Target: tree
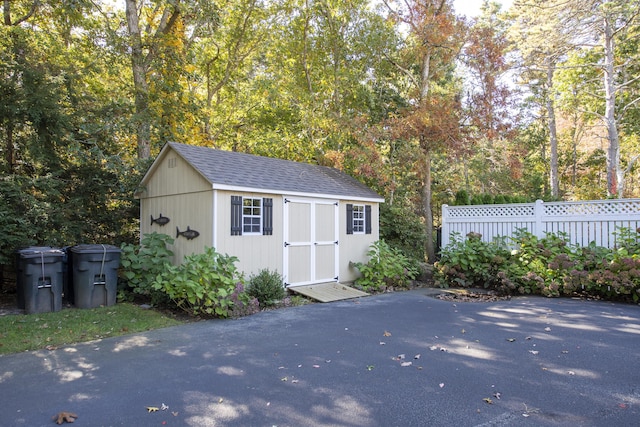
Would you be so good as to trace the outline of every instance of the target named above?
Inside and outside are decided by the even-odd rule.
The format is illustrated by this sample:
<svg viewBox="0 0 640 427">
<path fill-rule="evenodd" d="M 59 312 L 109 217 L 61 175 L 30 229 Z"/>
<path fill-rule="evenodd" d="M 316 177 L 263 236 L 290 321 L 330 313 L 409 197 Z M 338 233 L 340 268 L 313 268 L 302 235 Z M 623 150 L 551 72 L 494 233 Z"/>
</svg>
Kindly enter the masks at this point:
<svg viewBox="0 0 640 427">
<path fill-rule="evenodd" d="M 138 151 L 138 158 L 143 159 L 149 158 L 151 154 L 151 123 L 148 76 L 153 60 L 157 57 L 158 45 L 163 37 L 170 33 L 180 17 L 180 0 L 164 3 L 160 0 L 152 8 L 143 1 L 135 0 L 125 0 L 126 9 L 126 19 L 129 36 L 129 41 L 132 73 L 134 86 L 136 134 Z M 141 14 L 147 24 L 143 29 L 140 25 Z"/>
<path fill-rule="evenodd" d="M 549 176 L 550 189 L 552 198 L 559 198 L 558 145 L 554 81 L 554 74 L 558 64 L 572 47 L 572 39 L 575 26 L 569 26 L 567 21 L 572 14 L 560 9 L 558 5 L 560 0 L 524 0 L 514 4 L 510 12 L 513 24 L 509 35 L 520 56 L 522 63 L 522 76 L 532 92 L 538 95 L 539 103 L 544 106 L 545 111 L 550 153 Z"/>
<path fill-rule="evenodd" d="M 629 68 L 636 61 L 619 58 L 615 44 L 626 39 L 637 30 L 640 2 L 636 1 L 631 2 L 620 0 L 550 0 L 546 1 L 532 0 L 525 0 L 517 4 L 517 24 L 514 28 L 518 29 L 521 36 L 516 43 L 522 52 L 532 52 L 532 58 L 539 57 L 538 53 L 542 52 L 547 60 L 547 88 L 553 81 L 553 74 L 560 61 L 564 61 L 566 53 L 571 50 L 594 50 L 600 52 L 598 61 L 588 65 L 600 71 L 600 86 L 597 90 L 597 95 L 601 98 L 603 109 L 590 112 L 599 117 L 607 130 L 607 192 L 609 196 L 622 197 L 625 187 L 625 170 L 622 166 L 620 158 L 620 126 L 624 121 L 623 116 L 640 101 L 636 98 L 628 99 L 626 104 L 619 105 L 623 92 L 628 90 L 637 81 L 636 77 L 628 73 Z M 548 110 L 552 103 L 552 98 L 547 98 Z M 550 124 L 555 117 L 549 114 Z M 591 40 L 597 40 L 599 44 L 594 44 Z M 555 66 L 553 72 L 549 65 Z M 550 93 L 555 99 L 555 93 Z"/>
<path fill-rule="evenodd" d="M 443 146 L 458 144 L 457 132 L 459 128 L 459 103 L 451 77 L 453 60 L 458 53 L 461 45 L 460 36 L 463 30 L 461 23 L 454 14 L 450 2 L 446 0 L 428 0 L 423 2 L 405 2 L 406 10 L 396 3 L 385 1 L 387 8 L 396 21 L 408 28 L 408 35 L 398 56 L 388 55 L 387 59 L 403 72 L 411 90 L 407 95 L 413 107 L 409 109 L 394 123 L 399 136 L 405 138 L 416 138 L 422 151 L 422 199 L 426 230 L 425 251 L 429 262 L 435 261 L 432 202 L 432 153 Z"/>
</svg>

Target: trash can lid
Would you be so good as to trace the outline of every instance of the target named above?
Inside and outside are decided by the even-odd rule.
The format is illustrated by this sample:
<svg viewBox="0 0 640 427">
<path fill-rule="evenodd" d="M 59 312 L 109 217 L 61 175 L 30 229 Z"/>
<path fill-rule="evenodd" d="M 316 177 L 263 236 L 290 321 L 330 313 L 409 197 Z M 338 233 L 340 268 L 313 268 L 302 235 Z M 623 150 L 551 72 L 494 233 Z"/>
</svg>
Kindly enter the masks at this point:
<svg viewBox="0 0 640 427">
<path fill-rule="evenodd" d="M 39 257 L 43 254 L 47 256 L 64 256 L 65 254 L 64 250 L 57 248 L 45 246 L 43 247 L 37 247 L 29 247 L 18 250 L 17 252 L 20 256 L 24 258 Z"/>
<path fill-rule="evenodd" d="M 108 253 L 121 252 L 120 248 L 112 245 L 94 244 L 82 244 L 71 247 L 70 250 L 75 253 Z"/>
</svg>

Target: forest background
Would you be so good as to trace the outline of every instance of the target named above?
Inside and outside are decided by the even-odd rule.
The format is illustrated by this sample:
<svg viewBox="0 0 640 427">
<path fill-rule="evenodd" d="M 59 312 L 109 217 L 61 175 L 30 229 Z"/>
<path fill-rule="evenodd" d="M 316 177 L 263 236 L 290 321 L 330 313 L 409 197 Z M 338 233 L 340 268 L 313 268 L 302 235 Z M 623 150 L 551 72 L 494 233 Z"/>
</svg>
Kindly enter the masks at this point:
<svg viewBox="0 0 640 427">
<path fill-rule="evenodd" d="M 35 244 L 61 246 L 83 243 L 138 242 L 138 205 L 133 195 L 145 171 L 166 141 L 174 141 L 331 166 L 350 173 L 385 197 L 381 213 L 381 237 L 413 258 L 435 260 L 434 234 L 442 204 L 495 203 L 547 200 L 576 200 L 640 196 L 640 17 L 640 0 L 516 0 L 506 12 L 486 0 L 477 19 L 455 14 L 451 0 L 108 0 L 3 0 L 0 35 L 0 265 L 11 266 L 16 248 Z"/>
</svg>

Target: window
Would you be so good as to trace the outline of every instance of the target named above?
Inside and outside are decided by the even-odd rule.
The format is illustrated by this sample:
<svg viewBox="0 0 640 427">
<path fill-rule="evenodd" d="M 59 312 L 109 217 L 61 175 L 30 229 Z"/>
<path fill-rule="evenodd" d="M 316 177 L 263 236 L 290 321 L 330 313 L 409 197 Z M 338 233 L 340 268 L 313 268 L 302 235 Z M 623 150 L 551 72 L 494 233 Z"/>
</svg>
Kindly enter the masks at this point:
<svg viewBox="0 0 640 427">
<path fill-rule="evenodd" d="M 346 211 L 347 216 L 346 231 L 347 234 L 372 234 L 372 214 L 371 205 L 362 205 L 346 204 Z"/>
<path fill-rule="evenodd" d="M 242 222 L 243 226 L 243 234 L 261 234 L 262 232 L 261 226 L 262 212 L 262 199 L 258 198 L 243 198 Z"/>
<path fill-rule="evenodd" d="M 231 235 L 240 236 L 245 234 L 250 235 L 273 235 L 273 198 L 262 198 L 235 196 L 231 196 Z"/>
<path fill-rule="evenodd" d="M 352 216 L 353 224 L 353 233 L 356 234 L 360 233 L 364 233 L 365 229 L 365 218 L 364 205 L 353 205 L 353 218 Z"/>
</svg>

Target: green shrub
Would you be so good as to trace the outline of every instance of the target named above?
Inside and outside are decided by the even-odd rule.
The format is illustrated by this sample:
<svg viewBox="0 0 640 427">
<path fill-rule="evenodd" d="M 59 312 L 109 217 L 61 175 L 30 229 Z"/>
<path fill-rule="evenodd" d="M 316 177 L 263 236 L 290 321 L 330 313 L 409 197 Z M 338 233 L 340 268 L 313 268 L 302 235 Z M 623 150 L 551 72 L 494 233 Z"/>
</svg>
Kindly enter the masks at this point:
<svg viewBox="0 0 640 427">
<path fill-rule="evenodd" d="M 460 206 L 465 205 L 469 205 L 471 200 L 470 201 L 470 197 L 468 193 L 465 189 L 459 189 L 455 194 L 455 198 L 454 205 Z"/>
<path fill-rule="evenodd" d="M 380 239 L 385 241 L 389 246 L 399 249 L 405 255 L 417 261 L 424 261 L 425 257 L 424 250 L 426 238 L 423 220 L 410 206 L 397 204 L 391 205 L 385 203 L 380 205 Z"/>
<path fill-rule="evenodd" d="M 616 231 L 618 246 L 615 250 L 599 247 L 593 243 L 586 247 L 569 245 L 565 234 L 546 234 L 543 239 L 521 230 L 511 240 L 512 251 L 507 250 L 504 240 L 490 243 L 481 242 L 478 235 L 472 232 L 464 242 L 458 236 L 454 236 L 452 243 L 443 250 L 441 259 L 435 266 L 435 279 L 437 284 L 443 287 L 455 285 L 464 287 L 481 285 L 507 293 L 526 294 L 538 294 L 553 297 L 561 295 L 583 294 L 595 297 L 639 301 L 640 295 L 640 231 L 621 228 Z"/>
<path fill-rule="evenodd" d="M 247 289 L 247 293 L 258 300 L 260 305 L 264 307 L 273 306 L 279 301 L 285 298 L 286 294 L 282 276 L 276 271 L 271 271 L 267 269 L 259 270 L 259 273 L 250 277 Z"/>
<path fill-rule="evenodd" d="M 143 236 L 140 245 L 136 245 L 125 243 L 121 245 L 121 266 L 120 275 L 126 285 L 126 289 L 120 289 L 119 299 L 132 299 L 132 295 L 128 295 L 127 291 L 150 298 L 152 304 L 156 305 L 167 302 L 166 295 L 154 289 L 152 285 L 158 275 L 162 274 L 171 264 L 173 252 L 166 247 L 175 241 L 168 235 L 154 232 Z"/>
<path fill-rule="evenodd" d="M 508 251 L 502 241 L 490 243 L 482 241 L 480 233 L 468 233 L 466 240 L 462 240 L 459 234 L 454 234 L 450 244 L 442 251 L 440 260 L 434 264 L 434 278 L 437 284 L 443 287 L 455 286 L 468 287 L 479 287 L 488 288 L 493 286 L 498 279 L 497 273 L 508 257 Z"/>
<path fill-rule="evenodd" d="M 182 264 L 178 266 L 167 266 L 156 278 L 152 285 L 154 290 L 162 292 L 179 308 L 192 315 L 207 315 L 221 317 L 230 317 L 233 313 L 234 303 L 243 302 L 238 295 L 237 283 L 241 281 L 241 277 L 236 268 L 235 263 L 238 259 L 233 256 L 219 254 L 212 248 L 205 248 L 205 253 L 186 256 Z"/>
<path fill-rule="evenodd" d="M 355 285 L 365 291 L 371 291 L 375 292 L 384 291 L 398 287 L 407 287 L 411 281 L 418 275 L 418 269 L 414 262 L 404 255 L 400 250 L 390 247 L 384 240 L 379 240 L 371 245 L 367 255 L 370 259 L 366 264 L 359 262 L 353 264 L 361 272 L 361 277 L 355 281 Z"/>
<path fill-rule="evenodd" d="M 232 303 L 232 305 L 229 311 L 229 317 L 240 317 L 254 314 L 260 311 L 259 300 L 247 293 L 242 282 L 237 282 L 234 289 L 229 298 Z"/>
</svg>

